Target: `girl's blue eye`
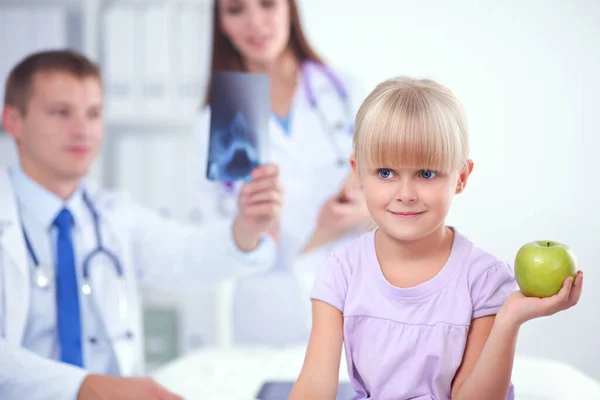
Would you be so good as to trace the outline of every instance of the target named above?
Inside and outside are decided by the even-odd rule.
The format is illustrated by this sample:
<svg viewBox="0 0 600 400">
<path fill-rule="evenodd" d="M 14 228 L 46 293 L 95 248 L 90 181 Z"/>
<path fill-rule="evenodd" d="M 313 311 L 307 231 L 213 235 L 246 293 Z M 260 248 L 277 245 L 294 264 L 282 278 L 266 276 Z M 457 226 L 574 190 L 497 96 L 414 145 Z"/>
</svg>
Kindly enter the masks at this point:
<svg viewBox="0 0 600 400">
<path fill-rule="evenodd" d="M 436 175 L 437 177 L 437 172 L 436 172 L 432 170 L 422 170 L 420 173 L 421 177 L 424 179 L 428 180 L 434 178 Z"/>
<path fill-rule="evenodd" d="M 379 170 L 378 171 L 378 176 L 383 179 L 387 179 L 391 178 L 393 174 L 392 173 L 389 169 L 381 169 Z"/>
</svg>

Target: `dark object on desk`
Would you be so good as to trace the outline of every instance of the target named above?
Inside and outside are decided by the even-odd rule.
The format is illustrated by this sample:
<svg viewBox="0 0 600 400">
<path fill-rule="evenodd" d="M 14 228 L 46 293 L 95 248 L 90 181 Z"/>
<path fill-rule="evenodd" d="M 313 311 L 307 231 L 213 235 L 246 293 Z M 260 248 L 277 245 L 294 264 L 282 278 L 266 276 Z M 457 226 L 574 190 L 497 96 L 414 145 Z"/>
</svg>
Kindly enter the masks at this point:
<svg viewBox="0 0 600 400">
<path fill-rule="evenodd" d="M 294 382 L 284 381 L 278 382 L 267 382 L 263 384 L 257 396 L 257 399 L 262 400 L 286 400 L 288 399 L 294 384 Z M 352 400 L 356 394 L 349 382 L 340 382 L 338 388 L 338 392 L 336 400 Z"/>
</svg>

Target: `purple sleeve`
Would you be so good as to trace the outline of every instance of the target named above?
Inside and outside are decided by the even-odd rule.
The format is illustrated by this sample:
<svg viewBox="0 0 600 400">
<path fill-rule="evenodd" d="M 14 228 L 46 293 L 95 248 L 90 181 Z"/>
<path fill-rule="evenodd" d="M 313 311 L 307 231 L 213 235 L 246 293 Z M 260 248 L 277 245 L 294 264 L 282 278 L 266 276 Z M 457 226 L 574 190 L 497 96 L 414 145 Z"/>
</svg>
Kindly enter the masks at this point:
<svg viewBox="0 0 600 400">
<path fill-rule="evenodd" d="M 311 292 L 311 299 L 319 300 L 329 304 L 343 312 L 348 285 L 349 267 L 341 262 L 335 254 L 330 254 L 325 260 L 318 271 L 315 280 L 313 288 Z"/>
<path fill-rule="evenodd" d="M 516 282 L 512 270 L 506 262 L 497 262 L 488 267 L 484 271 L 474 282 L 471 288 L 471 296 L 473 304 L 473 311 L 472 318 L 474 319 L 490 315 L 496 314 L 507 298 L 511 293 L 517 289 Z"/>
</svg>

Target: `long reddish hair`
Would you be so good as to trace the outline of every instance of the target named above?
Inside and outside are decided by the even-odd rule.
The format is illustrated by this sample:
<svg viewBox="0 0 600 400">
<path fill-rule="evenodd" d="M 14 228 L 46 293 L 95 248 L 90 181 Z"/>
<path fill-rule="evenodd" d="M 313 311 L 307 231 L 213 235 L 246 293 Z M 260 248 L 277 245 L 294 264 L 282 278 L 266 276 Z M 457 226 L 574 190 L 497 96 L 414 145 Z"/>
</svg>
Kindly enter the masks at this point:
<svg viewBox="0 0 600 400">
<path fill-rule="evenodd" d="M 211 62 L 211 68 L 204 105 L 210 104 L 210 90 L 212 73 L 216 71 L 233 71 L 237 72 L 246 71 L 241 55 L 233 45 L 229 39 L 224 35 L 220 20 L 220 0 L 214 0 L 213 11 L 212 49 Z M 322 60 L 316 53 L 310 45 L 303 31 L 296 0 L 288 0 L 290 11 L 290 37 L 288 45 L 290 47 L 298 61 L 302 62 L 307 61 L 311 61 L 319 64 L 323 64 Z"/>
</svg>

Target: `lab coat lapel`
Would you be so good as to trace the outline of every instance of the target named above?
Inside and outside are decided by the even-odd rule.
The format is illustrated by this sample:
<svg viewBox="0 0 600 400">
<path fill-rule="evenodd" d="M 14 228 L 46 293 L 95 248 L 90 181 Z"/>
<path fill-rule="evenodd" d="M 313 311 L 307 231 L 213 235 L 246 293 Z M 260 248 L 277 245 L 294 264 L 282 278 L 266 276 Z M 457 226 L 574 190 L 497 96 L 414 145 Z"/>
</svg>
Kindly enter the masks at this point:
<svg viewBox="0 0 600 400">
<path fill-rule="evenodd" d="M 268 146 L 269 150 L 268 158 L 271 162 L 272 153 L 270 150 L 271 147 L 276 147 L 286 149 L 284 150 L 289 151 L 293 148 L 291 139 L 285 135 L 286 134 L 275 117 L 276 116 L 271 116 L 269 120 L 269 136 L 268 140 L 270 141 L 272 145 Z"/>
<path fill-rule="evenodd" d="M 285 153 L 286 159 L 293 158 L 298 156 L 295 146 L 296 139 L 295 134 L 297 133 L 294 129 L 295 120 L 297 115 L 297 110 L 292 107 L 292 117 L 290 129 L 290 133 L 286 132 L 274 115 L 271 115 L 269 123 L 269 137 L 270 145 L 267 147 L 269 152 L 268 159 L 271 162 L 279 163 L 281 161 L 277 158 Z"/>
<path fill-rule="evenodd" d="M 29 307 L 30 281 L 30 273 L 26 247 L 22 230 L 21 220 L 18 213 L 17 202 L 7 168 L 0 168 L 0 221 L 2 232 L 0 236 L 0 267 L 1 265 L 0 276 L 4 281 L 0 283 L 0 290 L 5 300 L 5 309 L 6 315 L 1 317 L 5 326 L 6 340 L 15 345 L 20 345 L 26 324 Z"/>
<path fill-rule="evenodd" d="M 269 123 L 269 138 L 275 147 L 279 148 L 285 151 L 286 155 L 294 157 L 299 156 L 295 148 L 297 137 L 300 131 L 296 128 L 299 122 L 307 117 L 307 111 L 305 105 L 306 102 L 304 90 L 304 81 L 301 73 L 299 74 L 297 80 L 296 87 L 290 108 L 291 118 L 290 132 L 285 132 L 285 131 L 275 116 L 271 115 Z M 273 152 L 269 156 L 274 157 Z"/>
<path fill-rule="evenodd" d="M 280 157 L 286 157 L 281 162 L 288 162 L 291 160 L 298 160 L 298 162 L 305 163 L 307 153 L 314 157 L 320 151 L 315 146 L 314 137 L 321 135 L 322 128 L 317 115 L 311 107 L 307 99 L 304 80 L 301 76 L 298 81 L 296 92 L 292 106 L 291 116 L 290 133 L 285 133 L 277 121 L 273 118 L 273 123 L 277 125 L 278 135 L 280 131 L 286 142 L 285 154 L 280 154 Z M 306 174 L 306 171 L 301 172 Z"/>
</svg>

